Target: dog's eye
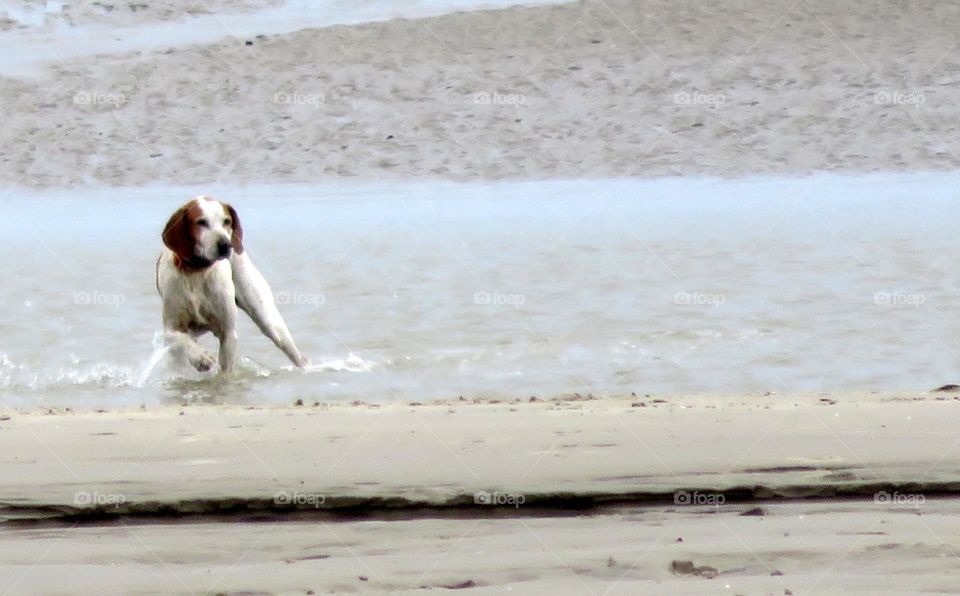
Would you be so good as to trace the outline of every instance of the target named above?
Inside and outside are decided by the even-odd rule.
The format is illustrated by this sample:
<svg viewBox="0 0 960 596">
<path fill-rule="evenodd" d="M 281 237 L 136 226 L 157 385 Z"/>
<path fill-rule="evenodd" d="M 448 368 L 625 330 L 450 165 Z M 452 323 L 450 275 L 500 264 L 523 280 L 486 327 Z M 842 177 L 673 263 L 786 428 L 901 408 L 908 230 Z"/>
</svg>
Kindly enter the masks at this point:
<svg viewBox="0 0 960 596">
<path fill-rule="evenodd" d="M 209 223 L 207 219 L 202 218 L 197 220 L 197 225 L 201 227 L 205 228 L 209 227 Z"/>
<path fill-rule="evenodd" d="M 223 225 L 228 226 L 229 226 L 233 223 L 232 222 L 230 218 L 225 218 L 223 221 Z"/>
</svg>

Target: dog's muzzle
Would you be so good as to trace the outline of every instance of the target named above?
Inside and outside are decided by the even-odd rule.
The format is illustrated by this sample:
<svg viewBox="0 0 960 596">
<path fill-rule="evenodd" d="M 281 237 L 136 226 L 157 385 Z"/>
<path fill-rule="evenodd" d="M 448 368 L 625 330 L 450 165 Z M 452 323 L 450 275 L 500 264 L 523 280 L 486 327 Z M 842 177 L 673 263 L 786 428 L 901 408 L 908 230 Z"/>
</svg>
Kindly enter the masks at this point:
<svg viewBox="0 0 960 596">
<path fill-rule="evenodd" d="M 227 258 L 231 255 L 232 249 L 231 243 L 224 241 L 220 241 L 217 245 L 217 250 L 218 258 Z"/>
</svg>

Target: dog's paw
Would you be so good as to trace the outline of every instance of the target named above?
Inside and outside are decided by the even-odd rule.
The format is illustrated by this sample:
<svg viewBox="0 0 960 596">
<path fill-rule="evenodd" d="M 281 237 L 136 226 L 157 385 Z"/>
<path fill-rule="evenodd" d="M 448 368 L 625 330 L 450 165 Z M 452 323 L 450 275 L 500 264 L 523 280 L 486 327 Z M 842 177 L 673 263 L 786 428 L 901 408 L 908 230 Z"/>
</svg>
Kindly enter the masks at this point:
<svg viewBox="0 0 960 596">
<path fill-rule="evenodd" d="M 193 367 L 200 372 L 206 372 L 212 369 L 216 362 L 214 358 L 205 352 L 200 352 L 191 356 L 190 362 Z"/>
</svg>

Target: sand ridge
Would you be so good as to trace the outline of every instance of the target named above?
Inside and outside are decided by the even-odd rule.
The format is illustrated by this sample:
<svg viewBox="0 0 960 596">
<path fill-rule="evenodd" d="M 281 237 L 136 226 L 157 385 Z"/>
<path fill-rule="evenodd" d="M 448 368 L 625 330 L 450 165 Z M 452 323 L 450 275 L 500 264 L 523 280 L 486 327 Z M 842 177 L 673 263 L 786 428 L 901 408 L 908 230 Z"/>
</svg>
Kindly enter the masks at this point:
<svg viewBox="0 0 960 596">
<path fill-rule="evenodd" d="M 218 500 L 249 499 L 252 504 L 285 490 L 322 494 L 331 508 L 398 498 L 398 503 L 462 506 L 461 499 L 481 491 L 521 494 L 552 508 L 560 495 L 583 495 L 588 501 L 643 499 L 654 502 L 679 490 L 727 491 L 739 501 L 762 497 L 766 486 L 768 496 L 797 497 L 867 494 L 906 487 L 938 493 L 951 492 L 959 481 L 950 412 L 959 406 L 954 394 L 854 398 L 829 396 L 720 398 L 712 397 L 593 399 L 581 395 L 546 401 L 457 401 L 422 404 L 321 404 L 271 408 L 228 406 L 166 407 L 132 411 L 92 411 L 10 412 L 0 423 L 0 472 L 7 478 L 5 504 L 21 507 L 95 506 L 99 503 L 76 503 L 78 493 L 123 495 L 124 507 L 147 503 L 208 502 L 215 510 Z M 916 441 L 916 428 L 923 428 L 926 441 Z M 697 429 L 695 439 L 682 429 Z"/>
</svg>

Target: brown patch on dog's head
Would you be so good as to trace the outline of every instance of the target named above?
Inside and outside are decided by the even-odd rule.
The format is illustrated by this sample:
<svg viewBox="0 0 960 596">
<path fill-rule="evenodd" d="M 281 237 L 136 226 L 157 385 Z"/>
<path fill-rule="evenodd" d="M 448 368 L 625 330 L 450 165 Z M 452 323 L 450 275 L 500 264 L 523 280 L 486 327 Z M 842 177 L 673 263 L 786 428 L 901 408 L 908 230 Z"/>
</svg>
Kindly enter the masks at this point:
<svg viewBox="0 0 960 596">
<path fill-rule="evenodd" d="M 231 229 L 231 242 L 234 253 L 242 254 L 244 250 L 243 245 L 243 232 L 241 223 L 236 211 L 232 206 L 222 201 L 220 202 L 231 221 L 230 225 Z"/>
<path fill-rule="evenodd" d="M 162 233 L 163 244 L 176 255 L 175 264 L 179 269 L 198 268 L 192 264 L 197 264 L 198 257 L 196 253 L 198 227 L 196 221 L 202 216 L 202 211 L 194 199 L 179 208 L 169 219 Z"/>
</svg>

